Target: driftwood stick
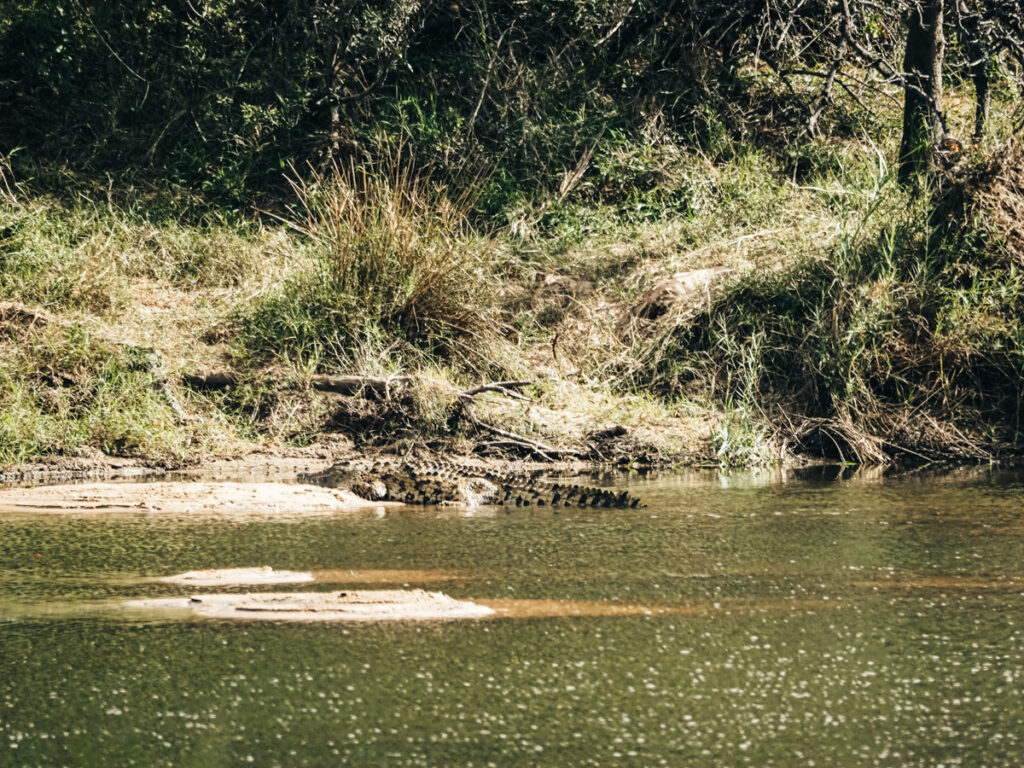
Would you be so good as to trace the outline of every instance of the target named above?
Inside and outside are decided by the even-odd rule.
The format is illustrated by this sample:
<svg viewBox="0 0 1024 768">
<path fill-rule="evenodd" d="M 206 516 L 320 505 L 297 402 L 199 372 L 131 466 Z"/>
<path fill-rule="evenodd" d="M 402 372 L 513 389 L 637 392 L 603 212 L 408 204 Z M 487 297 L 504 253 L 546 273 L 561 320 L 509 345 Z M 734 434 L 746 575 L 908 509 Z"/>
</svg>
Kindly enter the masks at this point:
<svg viewBox="0 0 1024 768">
<path fill-rule="evenodd" d="M 493 382 L 462 391 L 458 395 L 459 414 L 480 431 L 487 432 L 502 438 L 504 444 L 524 449 L 542 460 L 551 462 L 564 455 L 578 455 L 577 451 L 564 451 L 515 433 L 505 430 L 483 421 L 476 416 L 471 407 L 473 399 L 476 395 L 488 392 L 495 392 L 510 398 L 527 402 L 533 402 L 529 398 L 516 391 L 532 384 L 533 380 L 517 380 L 513 381 Z"/>
<path fill-rule="evenodd" d="M 504 393 L 507 390 L 517 390 L 533 384 L 534 380 L 515 380 L 511 381 L 492 382 L 470 389 L 460 393 L 461 396 L 472 397 L 477 394 L 490 391 L 496 391 Z"/>
<path fill-rule="evenodd" d="M 470 400 L 477 395 L 489 392 L 495 392 L 510 398 L 526 402 L 532 402 L 531 398 L 525 396 L 513 389 L 523 387 L 533 383 L 532 381 L 511 381 L 509 382 L 494 382 L 476 387 L 459 393 L 459 399 Z"/>
</svg>

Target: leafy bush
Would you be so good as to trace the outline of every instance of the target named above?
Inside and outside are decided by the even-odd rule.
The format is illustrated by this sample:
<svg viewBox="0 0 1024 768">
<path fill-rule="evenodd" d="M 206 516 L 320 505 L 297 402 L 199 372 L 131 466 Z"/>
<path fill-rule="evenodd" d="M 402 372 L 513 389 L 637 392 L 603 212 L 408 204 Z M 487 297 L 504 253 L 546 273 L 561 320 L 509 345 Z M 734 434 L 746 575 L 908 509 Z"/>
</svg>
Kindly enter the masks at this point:
<svg viewBox="0 0 1024 768">
<path fill-rule="evenodd" d="M 89 4 L 15 0 L 0 18 L 0 55 L 7 72 L 0 80 L 0 146 L 26 148 L 16 161 L 53 191 L 64 191 L 44 170 L 64 166 L 105 186 L 108 177 L 153 181 L 197 191 L 204 200 L 244 209 L 255 196 L 285 194 L 281 172 L 291 164 L 326 169 L 332 160 L 374 161 L 382 156 L 378 138 L 412 144 L 422 164 L 449 181 L 457 178 L 470 151 L 495 159 L 511 182 L 494 186 L 484 200 L 488 209 L 501 208 L 521 195 L 556 190 L 563 174 L 602 135 L 620 149 L 651 147 L 667 135 L 703 149 L 715 160 L 731 157 L 737 142 L 758 133 L 784 138 L 765 116 L 786 114 L 787 130 L 806 118 L 806 93 L 787 94 L 782 86 L 754 89 L 755 76 L 741 73 L 745 54 L 759 54 L 759 5 L 718 1 L 684 7 L 661 1 L 625 4 L 615 0 L 529 0 L 495 5 L 418 0 L 288 1 L 210 0 L 178 9 L 158 0 L 116 0 Z M 631 186 L 650 159 L 621 157 L 613 161 Z M 686 195 L 668 196 L 667 204 L 686 210 Z"/>
</svg>

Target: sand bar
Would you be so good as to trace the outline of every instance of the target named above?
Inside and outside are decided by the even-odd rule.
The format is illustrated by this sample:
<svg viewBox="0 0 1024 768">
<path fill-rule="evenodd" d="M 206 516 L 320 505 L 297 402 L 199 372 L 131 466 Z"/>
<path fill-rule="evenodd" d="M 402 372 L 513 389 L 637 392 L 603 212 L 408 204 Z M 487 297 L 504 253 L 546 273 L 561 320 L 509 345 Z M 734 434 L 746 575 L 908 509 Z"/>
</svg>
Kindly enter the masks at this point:
<svg viewBox="0 0 1024 768">
<path fill-rule="evenodd" d="M 314 581 L 313 573 L 307 572 L 276 570 L 267 566 L 260 567 L 211 569 L 196 570 L 157 579 L 159 582 L 192 586 L 208 586 L 298 583 Z"/>
<path fill-rule="evenodd" d="M 311 485 L 255 482 L 154 482 L 150 483 L 100 483 L 0 489 L 0 513 L 63 514 L 142 513 L 258 515 L 330 513 L 353 510 L 369 511 L 396 505 L 392 502 L 370 502 L 344 490 Z"/>
<path fill-rule="evenodd" d="M 212 618 L 226 618 L 242 620 L 265 620 L 299 622 L 337 622 L 475 619 L 493 615 L 494 609 L 468 601 L 460 601 L 438 592 L 414 589 L 410 590 L 351 590 L 316 593 L 203 594 L 188 598 L 129 600 L 124 605 L 131 608 L 161 609 L 171 611 L 189 610 L 196 615 Z"/>
</svg>

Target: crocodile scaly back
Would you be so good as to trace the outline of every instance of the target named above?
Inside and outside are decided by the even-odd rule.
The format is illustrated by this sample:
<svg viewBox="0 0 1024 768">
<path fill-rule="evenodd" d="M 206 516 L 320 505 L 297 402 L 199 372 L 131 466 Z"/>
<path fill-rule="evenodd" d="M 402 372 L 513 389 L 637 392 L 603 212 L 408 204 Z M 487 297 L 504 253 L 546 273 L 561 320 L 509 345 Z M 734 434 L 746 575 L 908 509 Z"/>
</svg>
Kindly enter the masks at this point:
<svg viewBox="0 0 1024 768">
<path fill-rule="evenodd" d="M 540 480 L 528 473 L 501 471 L 441 460 L 422 461 L 416 460 L 392 461 L 384 460 L 362 468 L 357 462 L 341 462 L 320 473 L 301 476 L 303 480 L 333 487 L 345 488 L 367 499 L 399 501 L 410 504 L 438 504 L 495 505 L 576 507 L 635 508 L 640 506 L 639 499 L 625 491 L 619 492 L 594 487 L 557 483 Z"/>
</svg>

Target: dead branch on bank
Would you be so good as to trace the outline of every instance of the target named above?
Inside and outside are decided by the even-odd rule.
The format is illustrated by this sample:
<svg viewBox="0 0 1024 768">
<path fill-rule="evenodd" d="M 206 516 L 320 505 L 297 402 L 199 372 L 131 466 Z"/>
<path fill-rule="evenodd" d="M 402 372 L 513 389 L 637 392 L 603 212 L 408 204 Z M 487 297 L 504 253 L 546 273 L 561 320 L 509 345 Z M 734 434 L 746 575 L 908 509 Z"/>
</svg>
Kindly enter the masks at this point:
<svg viewBox="0 0 1024 768">
<path fill-rule="evenodd" d="M 496 393 L 513 400 L 532 402 L 520 390 L 533 384 L 532 379 L 491 382 L 457 392 L 454 399 L 454 416 L 465 421 L 479 431 L 489 433 L 501 438 L 503 447 L 517 448 L 545 461 L 553 461 L 566 456 L 575 456 L 578 452 L 559 449 L 510 431 L 500 428 L 481 419 L 475 414 L 472 406 L 475 397 L 487 393 Z M 379 399 L 390 401 L 405 394 L 416 385 L 416 377 L 407 375 L 391 377 L 345 376 L 316 375 L 310 380 L 314 389 L 349 396 L 365 395 L 370 394 Z"/>
<path fill-rule="evenodd" d="M 544 461 L 555 461 L 580 455 L 578 451 L 558 448 L 497 426 L 481 419 L 473 410 L 474 398 L 490 392 L 520 402 L 533 402 L 520 391 L 533 384 L 533 380 L 492 381 L 454 393 L 451 414 L 455 423 L 462 419 L 479 432 L 497 436 L 498 440 L 482 442 L 480 447 L 485 447 L 517 450 Z M 310 386 L 317 391 L 340 395 L 350 398 L 363 398 L 387 404 L 399 404 L 406 401 L 419 383 L 415 375 L 384 377 L 352 375 L 335 376 L 318 374 L 309 378 Z M 194 389 L 218 390 L 232 388 L 240 382 L 238 376 L 228 371 L 215 371 L 183 375 L 183 381 Z"/>
<path fill-rule="evenodd" d="M 531 402 L 530 398 L 522 394 L 521 390 L 533 384 L 533 379 L 490 382 L 455 393 L 452 412 L 455 421 L 463 420 L 479 432 L 488 433 L 502 439 L 487 443 L 491 448 L 497 446 L 519 450 L 543 461 L 552 461 L 579 455 L 577 451 L 560 449 L 489 423 L 478 417 L 473 409 L 474 398 L 485 393 L 494 393 L 513 400 Z M 416 377 L 407 375 L 383 378 L 362 376 L 325 376 L 319 375 L 312 378 L 311 383 L 315 389 L 348 396 L 371 395 L 386 402 L 405 396 L 416 384 Z"/>
<path fill-rule="evenodd" d="M 459 416 L 479 430 L 490 433 L 505 440 L 489 443 L 493 446 L 510 447 L 526 450 L 532 455 L 545 461 L 553 461 L 570 456 L 578 456 L 578 451 L 557 449 L 519 434 L 502 429 L 479 419 L 472 409 L 473 397 L 488 392 L 494 392 L 513 399 L 530 402 L 529 398 L 517 391 L 534 383 L 530 380 L 515 381 L 493 382 L 458 393 L 456 400 Z"/>
</svg>

